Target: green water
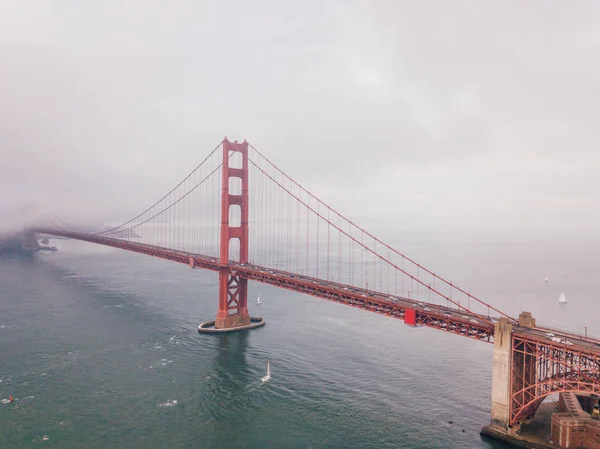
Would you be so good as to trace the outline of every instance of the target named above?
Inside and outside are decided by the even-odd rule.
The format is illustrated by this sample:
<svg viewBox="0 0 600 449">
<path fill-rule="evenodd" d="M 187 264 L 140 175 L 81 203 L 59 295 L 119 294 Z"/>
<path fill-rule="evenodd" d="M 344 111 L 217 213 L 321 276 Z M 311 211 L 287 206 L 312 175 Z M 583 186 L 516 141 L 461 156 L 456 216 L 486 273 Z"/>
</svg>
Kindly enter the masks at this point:
<svg viewBox="0 0 600 449">
<path fill-rule="evenodd" d="M 268 325 L 255 331 L 217 336 L 196 333 L 199 321 L 215 318 L 217 283 L 216 274 L 117 250 L 71 241 L 58 241 L 59 251 L 26 257 L 4 256 L 0 261 L 0 398 L 15 397 L 13 404 L 0 404 L 0 448 L 29 447 L 90 448 L 425 448 L 453 449 L 505 447 L 482 439 L 478 431 L 489 422 L 492 345 L 424 328 L 411 329 L 397 320 L 262 285 L 250 284 L 252 298 L 260 294 L 264 304 L 251 306 L 252 315 L 264 315 Z M 457 243 L 451 252 L 442 244 L 412 249 L 424 259 L 453 272 L 483 297 L 495 299 L 497 305 L 517 311 L 526 300 L 539 320 L 569 328 L 590 325 L 590 333 L 600 330 L 573 309 L 586 310 L 588 316 L 598 316 L 600 307 L 592 296 L 600 281 L 595 274 L 563 266 L 549 256 L 532 249 L 538 265 L 522 272 L 505 262 L 512 257 L 503 244 L 492 247 Z M 554 288 L 573 298 L 567 312 L 557 308 Z M 269 384 L 259 382 L 270 359 L 273 377 Z M 542 285 L 545 274 L 561 287 Z M 463 248 L 458 262 L 449 255 L 458 248 Z"/>
</svg>

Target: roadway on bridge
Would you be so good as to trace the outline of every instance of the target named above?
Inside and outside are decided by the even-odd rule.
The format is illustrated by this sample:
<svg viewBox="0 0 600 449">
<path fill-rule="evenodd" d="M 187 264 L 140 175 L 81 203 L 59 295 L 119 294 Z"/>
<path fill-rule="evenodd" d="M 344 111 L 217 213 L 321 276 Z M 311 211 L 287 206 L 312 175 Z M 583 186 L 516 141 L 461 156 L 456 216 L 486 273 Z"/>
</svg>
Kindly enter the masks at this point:
<svg viewBox="0 0 600 449">
<path fill-rule="evenodd" d="M 292 290 L 400 319 L 404 318 L 405 311 L 411 309 L 416 311 L 418 318 L 417 324 L 484 341 L 493 342 L 494 325 L 500 317 L 494 316 L 486 316 L 445 306 L 382 293 L 338 283 L 332 281 L 251 264 L 229 261 L 227 268 L 248 279 Z M 218 271 L 222 266 L 218 258 L 182 251 L 86 233 L 45 228 L 35 228 L 37 233 L 59 236 L 95 243 L 153 256 L 200 268 Z M 529 328 L 521 326 L 513 319 L 513 333 L 538 343 L 563 347 L 573 351 L 581 351 L 595 357 L 600 357 L 600 340 L 563 331 L 543 328 Z M 556 337 L 561 341 L 552 341 Z"/>
</svg>

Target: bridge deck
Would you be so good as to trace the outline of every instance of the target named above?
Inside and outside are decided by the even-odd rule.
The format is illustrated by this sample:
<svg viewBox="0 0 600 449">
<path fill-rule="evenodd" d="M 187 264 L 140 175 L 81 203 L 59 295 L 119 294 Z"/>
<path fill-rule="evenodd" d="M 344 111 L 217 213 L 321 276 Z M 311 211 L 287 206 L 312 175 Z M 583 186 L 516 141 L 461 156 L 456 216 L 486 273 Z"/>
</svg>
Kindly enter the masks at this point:
<svg viewBox="0 0 600 449">
<path fill-rule="evenodd" d="M 439 305 L 363 289 L 326 280 L 250 264 L 246 264 L 230 261 L 225 267 L 232 273 L 244 278 L 325 299 L 399 319 L 405 320 L 407 310 L 415 310 L 415 325 L 430 327 L 475 339 L 494 343 L 494 324 L 498 318 L 476 314 Z M 65 237 L 122 249 L 185 264 L 192 267 L 216 271 L 223 267 L 217 258 L 204 255 L 174 250 L 167 248 L 85 233 L 44 228 L 35 228 L 34 231 L 38 233 Z M 527 339 L 552 346 L 559 346 L 600 358 L 600 340 L 594 338 L 575 335 L 562 331 L 543 328 L 526 328 L 513 323 L 513 333 L 521 338 Z M 553 342 L 547 333 L 551 333 L 567 343 Z"/>
</svg>

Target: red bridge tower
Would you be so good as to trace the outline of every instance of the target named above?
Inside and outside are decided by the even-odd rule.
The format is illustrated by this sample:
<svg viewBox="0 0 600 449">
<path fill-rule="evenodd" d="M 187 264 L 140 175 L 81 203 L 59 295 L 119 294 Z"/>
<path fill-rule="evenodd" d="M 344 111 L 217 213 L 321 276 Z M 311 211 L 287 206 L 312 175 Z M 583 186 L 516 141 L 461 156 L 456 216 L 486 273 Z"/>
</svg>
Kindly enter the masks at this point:
<svg viewBox="0 0 600 449">
<path fill-rule="evenodd" d="M 231 142 L 226 137 L 223 141 L 222 178 L 220 244 L 219 271 L 219 305 L 216 320 L 199 324 L 199 332 L 216 333 L 247 329 L 251 329 L 263 326 L 265 322 L 263 318 L 250 316 L 248 310 L 248 279 L 240 276 L 235 266 L 230 264 L 230 260 L 243 264 L 248 263 L 249 243 L 249 209 L 248 190 L 249 182 L 248 159 L 248 144 L 245 139 L 243 143 Z M 239 207 L 239 213 L 240 221 L 239 226 L 231 226 L 232 207 Z M 237 239 L 239 243 L 239 254 L 230 254 L 230 244 L 233 239 Z"/>
<path fill-rule="evenodd" d="M 249 235 L 248 228 L 248 144 L 245 140 L 243 143 L 231 142 L 225 138 L 223 143 L 221 214 L 220 247 L 219 292 L 219 306 L 215 324 L 215 329 L 227 329 L 250 325 L 251 321 L 248 311 L 248 281 L 229 269 L 230 243 L 232 239 L 239 239 L 239 249 L 238 262 L 247 264 Z M 231 226 L 230 221 L 231 207 L 239 207 L 241 219 L 240 226 Z M 241 179 L 241 193 L 230 193 L 230 180 L 236 178 Z M 239 153 L 241 157 L 241 167 L 231 167 L 229 162 L 239 160 L 234 153 Z"/>
</svg>

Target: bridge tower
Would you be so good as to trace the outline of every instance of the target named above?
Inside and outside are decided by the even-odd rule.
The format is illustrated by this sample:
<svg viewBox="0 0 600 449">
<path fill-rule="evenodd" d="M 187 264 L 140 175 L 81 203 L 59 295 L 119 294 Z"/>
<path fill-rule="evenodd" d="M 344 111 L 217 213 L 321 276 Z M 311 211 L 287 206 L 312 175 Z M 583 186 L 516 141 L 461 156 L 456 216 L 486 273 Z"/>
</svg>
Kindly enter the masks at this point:
<svg viewBox="0 0 600 449">
<path fill-rule="evenodd" d="M 226 137 L 223 142 L 221 213 L 220 246 L 219 291 L 219 306 L 215 324 L 215 329 L 232 329 L 242 326 L 250 326 L 251 320 L 248 310 L 248 296 L 247 279 L 242 278 L 230 270 L 229 263 L 230 244 L 232 239 L 239 239 L 239 249 L 238 262 L 247 264 L 249 239 L 248 220 L 249 213 L 248 190 L 249 179 L 248 172 L 248 144 L 245 140 L 241 144 L 236 141 L 232 144 Z M 239 226 L 230 226 L 230 214 L 232 206 L 240 208 L 241 221 Z M 230 193 L 230 180 L 236 178 L 241 180 L 241 193 Z M 234 153 L 239 153 L 241 157 L 241 167 L 232 167 L 232 162 L 240 159 Z"/>
</svg>

